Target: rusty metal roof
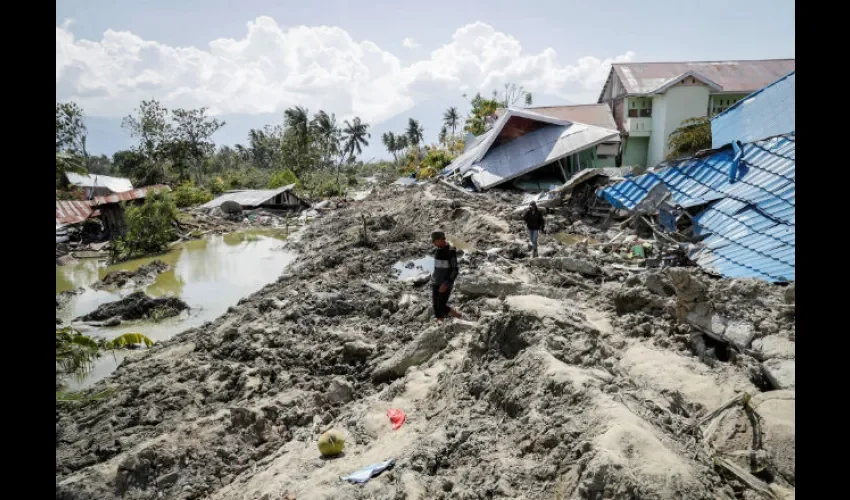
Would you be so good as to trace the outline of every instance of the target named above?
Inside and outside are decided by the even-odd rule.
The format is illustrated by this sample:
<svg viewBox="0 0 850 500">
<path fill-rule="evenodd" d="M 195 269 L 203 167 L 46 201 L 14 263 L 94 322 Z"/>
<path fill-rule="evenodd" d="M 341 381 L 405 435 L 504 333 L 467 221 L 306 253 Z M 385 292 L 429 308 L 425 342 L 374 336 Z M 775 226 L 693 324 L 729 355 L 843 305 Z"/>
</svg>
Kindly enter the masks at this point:
<svg viewBox="0 0 850 500">
<path fill-rule="evenodd" d="M 611 84 L 611 75 L 616 73 L 627 94 L 638 95 L 648 94 L 657 91 L 678 77 L 686 75 L 697 75 L 718 85 L 722 93 L 750 93 L 768 85 L 795 70 L 795 59 L 776 59 L 771 60 L 708 61 L 704 62 L 663 62 L 641 63 L 613 63 L 605 88 Z"/>
<path fill-rule="evenodd" d="M 92 215 L 92 208 L 88 201 L 64 201 L 56 200 L 56 224 L 57 228 L 65 225 L 79 223 L 84 221 Z"/>
<path fill-rule="evenodd" d="M 80 223 L 91 217 L 96 217 L 100 215 L 100 211 L 92 208 L 107 204 L 144 198 L 150 192 L 161 190 L 171 191 L 169 187 L 165 185 L 155 185 L 136 189 L 112 195 L 96 197 L 91 200 L 85 201 L 56 201 L 56 227 L 58 228 L 66 225 Z"/>
<path fill-rule="evenodd" d="M 568 105 L 562 106 L 545 106 L 525 108 L 536 113 L 558 119 L 581 123 L 614 130 L 617 130 L 617 126 L 610 108 L 607 104 L 601 103 L 597 104 Z M 499 108 L 496 112 L 497 116 L 501 116 L 504 112 L 504 108 Z"/>
<path fill-rule="evenodd" d="M 148 193 L 162 190 L 167 191 L 171 190 L 169 186 L 165 185 L 151 185 L 153 186 L 148 186 L 110 195 L 94 197 L 91 201 L 92 206 L 98 206 L 106 204 L 145 198 Z"/>
</svg>

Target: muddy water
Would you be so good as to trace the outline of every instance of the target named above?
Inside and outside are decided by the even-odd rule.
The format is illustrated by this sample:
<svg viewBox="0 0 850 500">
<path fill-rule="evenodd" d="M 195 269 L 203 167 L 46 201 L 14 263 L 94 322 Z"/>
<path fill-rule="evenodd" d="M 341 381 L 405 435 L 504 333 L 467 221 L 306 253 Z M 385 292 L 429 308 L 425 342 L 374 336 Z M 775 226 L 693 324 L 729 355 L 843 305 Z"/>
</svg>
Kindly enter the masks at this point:
<svg viewBox="0 0 850 500">
<path fill-rule="evenodd" d="M 158 321 L 123 322 L 119 327 L 104 328 L 77 324 L 80 330 L 89 335 L 110 338 L 129 332 L 141 333 L 156 341 L 165 340 L 188 328 L 198 326 L 219 316 L 240 299 L 276 280 L 283 270 L 295 257 L 293 253 L 282 249 L 284 234 L 265 231 L 251 231 L 212 236 L 179 244 L 163 255 L 134 260 L 111 266 L 101 259 L 81 259 L 76 265 L 56 266 L 56 293 L 81 287 L 86 290 L 71 300 L 57 315 L 66 323 L 97 308 L 100 304 L 116 300 L 132 290 L 113 292 L 95 290 L 90 287 L 108 272 L 118 270 L 133 270 L 156 259 L 166 262 L 171 268 L 157 277 L 156 281 L 146 288 L 146 294 L 156 297 L 172 294 L 187 302 L 191 309 L 179 316 Z M 127 353 L 107 353 L 98 359 L 92 372 L 82 380 L 69 381 L 69 389 L 74 390 L 87 386 L 103 378 L 113 371 Z"/>
<path fill-rule="evenodd" d="M 434 267 L 434 260 L 433 256 L 427 256 L 425 257 L 408 261 L 400 261 L 393 265 L 393 269 L 395 272 L 398 279 L 402 280 L 415 277 L 425 272 L 433 273 Z"/>
</svg>

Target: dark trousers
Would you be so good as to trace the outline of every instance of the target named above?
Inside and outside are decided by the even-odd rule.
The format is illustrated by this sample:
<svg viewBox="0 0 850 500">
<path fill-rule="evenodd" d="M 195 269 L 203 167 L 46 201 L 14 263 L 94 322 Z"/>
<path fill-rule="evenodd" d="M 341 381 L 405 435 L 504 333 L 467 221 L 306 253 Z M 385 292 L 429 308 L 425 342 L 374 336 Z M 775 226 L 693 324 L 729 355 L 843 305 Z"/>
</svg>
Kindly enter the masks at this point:
<svg viewBox="0 0 850 500">
<path fill-rule="evenodd" d="M 432 300 L 435 319 L 442 319 L 447 317 L 450 309 L 448 305 L 448 301 L 452 290 L 450 286 L 443 294 L 439 290 L 441 285 L 432 284 Z"/>
</svg>

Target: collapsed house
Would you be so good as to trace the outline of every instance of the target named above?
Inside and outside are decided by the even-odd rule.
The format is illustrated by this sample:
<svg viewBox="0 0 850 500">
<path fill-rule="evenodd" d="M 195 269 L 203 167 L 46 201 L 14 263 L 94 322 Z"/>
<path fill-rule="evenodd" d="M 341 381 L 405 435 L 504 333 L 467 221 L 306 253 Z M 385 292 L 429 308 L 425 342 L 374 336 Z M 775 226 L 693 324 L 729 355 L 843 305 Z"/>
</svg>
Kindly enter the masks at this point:
<svg viewBox="0 0 850 500">
<path fill-rule="evenodd" d="M 620 138 L 618 130 L 573 121 L 528 110 L 508 108 L 504 110 L 489 130 L 466 145 L 464 152 L 440 172 L 441 176 L 457 179 L 462 185 L 484 191 L 514 181 L 515 186 L 535 190 L 547 189 L 561 185 L 578 171 L 599 166 L 597 145 L 619 143 Z"/>
<path fill-rule="evenodd" d="M 687 256 L 705 270 L 725 277 L 738 278 L 757 278 L 772 282 L 790 282 L 795 280 L 795 72 L 747 97 L 712 119 L 713 149 L 688 158 L 665 162 L 646 174 L 630 178 L 600 190 L 597 195 L 615 207 L 658 218 L 659 231 L 676 234 L 683 218 L 691 225 L 692 237 L 695 242 Z"/>
<path fill-rule="evenodd" d="M 107 234 L 111 235 L 123 234 L 124 230 L 122 202 L 132 202 L 144 199 L 148 193 L 164 190 L 171 191 L 167 185 L 155 185 L 102 196 L 96 196 L 89 200 L 56 201 L 56 239 L 57 243 L 69 240 L 69 228 L 80 224 L 88 220 L 96 218 L 100 219 Z"/>
<path fill-rule="evenodd" d="M 220 196 L 204 204 L 200 208 L 206 210 L 218 208 L 225 209 L 230 206 L 237 206 L 242 210 L 256 209 L 261 208 L 269 210 L 292 211 L 310 207 L 309 203 L 297 196 L 294 192 L 295 183 L 277 189 L 259 190 L 235 190 L 226 192 Z"/>
</svg>

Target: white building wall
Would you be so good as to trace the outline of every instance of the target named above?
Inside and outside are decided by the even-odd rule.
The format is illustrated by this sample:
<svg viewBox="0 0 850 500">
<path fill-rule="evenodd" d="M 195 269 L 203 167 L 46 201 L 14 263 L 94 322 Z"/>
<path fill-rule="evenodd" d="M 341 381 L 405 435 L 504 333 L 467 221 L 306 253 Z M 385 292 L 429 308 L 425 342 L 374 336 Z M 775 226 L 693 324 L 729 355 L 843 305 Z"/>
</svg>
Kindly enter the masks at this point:
<svg viewBox="0 0 850 500">
<path fill-rule="evenodd" d="M 673 131 L 680 127 L 683 121 L 689 118 L 707 116 L 710 88 L 704 85 L 677 85 L 668 89 L 663 98 L 664 113 L 654 107 L 657 101 L 653 101 L 654 106 L 653 115 L 653 129 L 650 144 L 650 150 L 648 160 L 649 166 L 654 166 L 665 158 L 669 150 L 667 142 L 670 135 Z M 661 123 L 655 121 L 656 116 L 660 116 Z"/>
<path fill-rule="evenodd" d="M 652 131 L 649 140 L 649 149 L 647 155 L 647 166 L 651 167 L 659 163 L 664 156 L 666 137 L 664 133 L 667 115 L 667 102 L 664 95 L 653 96 Z"/>
</svg>

